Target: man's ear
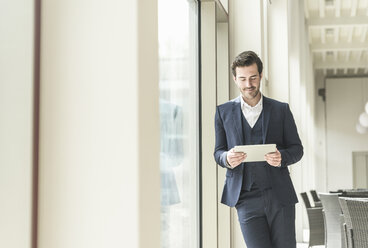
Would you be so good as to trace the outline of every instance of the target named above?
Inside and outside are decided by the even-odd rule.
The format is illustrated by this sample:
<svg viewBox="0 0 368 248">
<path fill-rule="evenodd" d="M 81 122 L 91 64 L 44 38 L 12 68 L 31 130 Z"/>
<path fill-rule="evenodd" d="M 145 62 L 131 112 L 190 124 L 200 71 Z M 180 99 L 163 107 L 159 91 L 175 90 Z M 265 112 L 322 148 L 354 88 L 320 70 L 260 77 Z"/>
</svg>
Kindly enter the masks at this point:
<svg viewBox="0 0 368 248">
<path fill-rule="evenodd" d="M 260 73 L 260 81 L 262 79 L 263 75 L 264 74 Z"/>
<path fill-rule="evenodd" d="M 236 84 L 236 76 L 233 76 L 233 79 Z"/>
</svg>

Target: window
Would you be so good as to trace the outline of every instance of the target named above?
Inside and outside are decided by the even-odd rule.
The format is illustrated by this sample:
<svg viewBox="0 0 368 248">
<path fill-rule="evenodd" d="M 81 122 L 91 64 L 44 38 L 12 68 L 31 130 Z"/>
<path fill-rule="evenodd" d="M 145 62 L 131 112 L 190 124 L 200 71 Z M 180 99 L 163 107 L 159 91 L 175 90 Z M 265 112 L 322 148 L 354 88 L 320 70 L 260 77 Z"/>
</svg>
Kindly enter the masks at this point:
<svg viewBox="0 0 368 248">
<path fill-rule="evenodd" d="M 158 0 L 159 49 L 160 85 L 160 123 L 161 151 L 160 158 L 161 180 L 161 248 L 190 248 L 199 246 L 199 229 L 198 166 L 198 110 L 199 106 L 198 101 L 198 18 L 196 1 L 184 0 Z"/>
</svg>

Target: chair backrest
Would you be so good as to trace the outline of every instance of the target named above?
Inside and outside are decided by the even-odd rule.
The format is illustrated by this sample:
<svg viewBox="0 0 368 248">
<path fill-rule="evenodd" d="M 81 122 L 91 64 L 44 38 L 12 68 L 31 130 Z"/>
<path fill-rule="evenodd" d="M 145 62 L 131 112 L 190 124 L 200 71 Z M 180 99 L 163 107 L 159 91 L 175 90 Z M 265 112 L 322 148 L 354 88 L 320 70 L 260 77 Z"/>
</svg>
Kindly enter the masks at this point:
<svg viewBox="0 0 368 248">
<path fill-rule="evenodd" d="M 344 232 L 347 245 L 348 248 L 354 248 L 353 233 L 353 229 L 350 215 L 346 200 L 350 198 L 343 197 L 339 197 L 339 202 L 342 210 L 345 223 Z"/>
<path fill-rule="evenodd" d="M 319 198 L 317 193 L 316 190 L 310 190 L 311 195 L 314 202 L 320 202 L 321 201 L 320 198 Z"/>
<path fill-rule="evenodd" d="M 346 200 L 350 198 L 343 197 L 339 197 L 339 202 L 344 216 L 345 222 L 348 228 L 352 229 L 351 218 L 350 216 L 349 209 L 348 209 Z"/>
<path fill-rule="evenodd" d="M 364 190 L 349 190 L 351 191 L 346 191 L 341 194 L 345 197 L 358 197 L 356 198 L 368 197 L 368 191 Z"/>
<path fill-rule="evenodd" d="M 368 247 L 368 198 L 362 199 L 354 199 L 350 198 L 352 199 L 346 199 L 347 206 L 350 214 L 350 218 L 354 233 L 353 234 L 353 242 L 355 247 Z"/>
<path fill-rule="evenodd" d="M 325 220 L 326 236 L 326 247 L 332 247 L 337 248 L 341 247 L 341 221 L 340 216 L 342 212 L 339 202 L 339 197 L 338 199 L 339 194 L 323 193 L 318 193 L 321 200 L 324 213 Z"/>
<path fill-rule="evenodd" d="M 341 247 L 344 248 L 349 248 L 347 233 L 346 225 L 345 221 L 344 216 L 342 213 L 340 216 L 340 227 L 341 231 L 340 229 L 341 235 Z"/>
<path fill-rule="evenodd" d="M 339 193 L 319 193 L 319 196 L 321 200 L 324 211 L 333 213 L 337 215 L 340 215 L 342 212 L 341 207 L 339 201 Z"/>
<path fill-rule="evenodd" d="M 301 194 L 301 195 L 306 208 L 311 208 L 311 206 L 308 196 L 306 192 L 299 193 Z"/>
</svg>

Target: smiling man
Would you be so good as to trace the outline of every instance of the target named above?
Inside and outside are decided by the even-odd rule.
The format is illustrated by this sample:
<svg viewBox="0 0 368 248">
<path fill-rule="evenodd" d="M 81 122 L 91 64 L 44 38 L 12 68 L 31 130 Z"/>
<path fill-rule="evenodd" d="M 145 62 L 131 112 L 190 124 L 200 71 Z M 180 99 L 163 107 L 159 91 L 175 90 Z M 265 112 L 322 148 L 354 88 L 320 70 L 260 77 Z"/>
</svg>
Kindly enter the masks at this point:
<svg viewBox="0 0 368 248">
<path fill-rule="evenodd" d="M 237 56 L 231 66 L 234 81 L 240 91 L 241 95 L 235 99 L 217 107 L 215 119 L 216 142 L 214 156 L 217 163 L 227 169 L 225 183 L 221 202 L 237 209 L 238 217 L 244 239 L 248 248 L 296 248 L 295 227 L 295 206 L 297 198 L 287 167 L 299 161 L 303 155 L 303 149 L 292 114 L 287 103 L 282 103 L 264 96 L 260 91 L 260 86 L 262 77 L 263 63 L 254 51 L 246 51 Z M 263 161 L 257 162 L 247 162 L 247 154 L 235 152 L 233 148 L 238 145 L 255 145 L 258 144 L 276 144 L 277 149 L 275 152 L 266 154 Z"/>
</svg>

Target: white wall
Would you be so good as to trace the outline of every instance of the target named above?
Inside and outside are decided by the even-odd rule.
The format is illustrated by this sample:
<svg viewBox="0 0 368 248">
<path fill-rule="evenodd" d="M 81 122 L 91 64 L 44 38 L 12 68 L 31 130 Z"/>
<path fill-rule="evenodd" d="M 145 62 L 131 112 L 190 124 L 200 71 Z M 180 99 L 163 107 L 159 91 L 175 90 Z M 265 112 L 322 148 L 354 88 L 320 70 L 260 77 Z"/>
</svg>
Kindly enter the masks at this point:
<svg viewBox="0 0 368 248">
<path fill-rule="evenodd" d="M 314 179 L 315 173 L 315 151 L 314 146 L 315 142 L 314 113 L 315 92 L 312 55 L 309 47 L 308 36 L 308 27 L 306 24 L 304 16 L 304 4 L 299 1 L 288 1 L 288 52 L 289 94 L 289 103 L 295 119 L 298 130 L 304 149 L 304 154 L 302 160 L 296 164 L 289 167 L 294 186 L 297 193 L 308 191 L 315 188 L 315 183 Z M 296 206 L 296 225 L 297 241 L 303 241 L 303 229 L 308 228 L 308 222 L 306 212 L 302 200 L 299 198 L 299 202 Z M 275 46 L 272 50 L 277 50 L 276 44 L 269 44 Z"/>
<path fill-rule="evenodd" d="M 0 146 L 0 247 L 25 248 L 31 247 L 31 224 L 32 168 L 32 144 L 33 112 L 33 52 L 34 18 L 33 9 L 34 1 L 14 0 L 1 4 L 0 13 L 0 32 L 1 36 L 0 49 Z"/>
<path fill-rule="evenodd" d="M 355 127 L 360 114 L 364 111 L 364 105 L 368 100 L 368 78 L 340 78 L 332 79 L 326 79 L 326 109 L 327 117 L 326 121 L 327 131 L 327 182 L 328 180 L 327 190 L 348 189 L 353 188 L 352 157 L 352 152 L 363 151 L 368 151 L 368 134 L 360 134 L 356 132 Z"/>
<path fill-rule="evenodd" d="M 159 119 L 158 94 L 157 1 L 121 1 L 77 0 L 57 1 L 46 0 L 42 2 L 41 52 L 41 76 L 39 212 L 38 248 L 47 248 L 142 247 L 160 248 Z"/>
</svg>

